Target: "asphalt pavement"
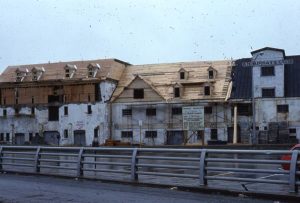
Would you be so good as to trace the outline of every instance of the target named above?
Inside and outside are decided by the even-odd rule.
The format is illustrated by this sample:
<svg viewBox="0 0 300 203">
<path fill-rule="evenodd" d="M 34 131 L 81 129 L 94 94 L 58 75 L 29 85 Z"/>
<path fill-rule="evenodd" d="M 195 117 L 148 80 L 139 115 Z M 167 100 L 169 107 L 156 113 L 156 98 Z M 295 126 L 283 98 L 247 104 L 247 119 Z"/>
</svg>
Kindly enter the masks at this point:
<svg viewBox="0 0 300 203">
<path fill-rule="evenodd" d="M 77 203 L 82 202 L 125 203 L 129 202 L 132 203 L 136 202 L 139 203 L 161 202 L 184 203 L 202 202 L 215 203 L 232 203 L 236 202 L 249 203 L 257 203 L 274 202 L 274 200 L 268 200 L 256 199 L 244 196 L 227 196 L 216 194 L 205 194 L 197 192 L 190 192 L 180 191 L 175 188 L 156 188 L 132 185 L 102 182 L 98 181 L 70 179 L 53 177 L 10 174 L 0 174 L 0 203 L 29 202 L 68 202 Z"/>
</svg>

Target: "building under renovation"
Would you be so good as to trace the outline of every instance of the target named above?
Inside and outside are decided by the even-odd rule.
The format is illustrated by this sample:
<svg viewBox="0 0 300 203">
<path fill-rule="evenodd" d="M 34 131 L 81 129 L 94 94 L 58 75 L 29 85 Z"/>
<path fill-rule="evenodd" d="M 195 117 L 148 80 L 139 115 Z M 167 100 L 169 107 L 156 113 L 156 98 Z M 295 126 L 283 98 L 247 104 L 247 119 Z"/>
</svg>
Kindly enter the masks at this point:
<svg viewBox="0 0 300 203">
<path fill-rule="evenodd" d="M 0 98 L 1 105 L 0 112 L 0 141 L 15 144 L 40 144 L 63 145 L 75 144 L 76 145 L 91 145 L 93 141 L 97 143 L 102 144 L 109 135 L 110 131 L 109 120 L 110 112 L 108 103 L 115 89 L 123 71 L 128 64 L 124 62 L 114 59 L 107 59 L 103 60 L 81 61 L 40 64 L 31 65 L 11 66 L 7 68 L 1 75 Z"/>
<path fill-rule="evenodd" d="M 285 50 L 266 47 L 252 52 L 252 58 L 246 58 L 235 61 L 235 65 L 233 69 L 232 82 L 232 88 L 230 102 L 235 109 L 237 118 L 236 126 L 237 132 L 237 137 L 244 143 L 297 143 L 300 139 L 300 60 L 300 56 L 285 56 Z M 255 115 L 253 119 L 253 114 Z"/>
<path fill-rule="evenodd" d="M 223 61 L 179 63 L 140 65 L 132 65 L 126 67 L 111 100 L 112 106 L 112 139 L 124 142 L 147 145 L 179 145 L 185 143 L 206 143 L 209 141 L 223 141 L 232 140 L 233 128 L 232 129 L 231 107 L 225 102 L 228 92 L 232 66 L 232 61 L 226 60 Z M 189 106 L 199 106 L 204 108 L 204 125 L 202 130 L 185 130 L 183 122 L 183 108 Z"/>
</svg>

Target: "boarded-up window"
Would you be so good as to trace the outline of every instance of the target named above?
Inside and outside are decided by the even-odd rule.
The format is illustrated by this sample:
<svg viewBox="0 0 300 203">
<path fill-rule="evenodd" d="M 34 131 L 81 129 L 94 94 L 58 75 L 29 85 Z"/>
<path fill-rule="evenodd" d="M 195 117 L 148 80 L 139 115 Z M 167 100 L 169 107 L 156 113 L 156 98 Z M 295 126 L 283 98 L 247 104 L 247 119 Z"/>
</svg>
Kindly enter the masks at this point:
<svg viewBox="0 0 300 203">
<path fill-rule="evenodd" d="M 237 107 L 237 114 L 243 116 L 248 116 L 252 115 L 252 104 L 238 104 Z"/>
<path fill-rule="evenodd" d="M 210 96 L 210 86 L 205 86 L 204 89 L 204 95 L 208 96 L 209 94 Z"/>
<path fill-rule="evenodd" d="M 51 121 L 58 121 L 59 119 L 59 107 L 57 106 L 49 106 L 48 109 L 48 120 Z"/>
<path fill-rule="evenodd" d="M 64 115 L 68 115 L 68 106 L 64 106 Z"/>
<path fill-rule="evenodd" d="M 288 113 L 289 111 L 289 105 L 277 105 L 277 112 L 280 113 Z"/>
<path fill-rule="evenodd" d="M 156 116 L 156 109 L 154 108 L 147 108 L 146 111 L 146 115 L 149 116 Z"/>
<path fill-rule="evenodd" d="M 179 87 L 175 87 L 174 90 L 174 97 L 180 97 L 180 88 Z"/>
<path fill-rule="evenodd" d="M 261 67 L 261 76 L 274 76 L 275 75 L 274 66 L 269 66 L 271 67 Z"/>
<path fill-rule="evenodd" d="M 134 98 L 135 99 L 143 99 L 144 97 L 144 89 L 134 89 L 134 96 L 133 94 Z"/>
<path fill-rule="evenodd" d="M 88 105 L 87 108 L 87 112 L 88 114 L 92 114 L 92 109 L 91 105 Z"/>
<path fill-rule="evenodd" d="M 275 97 L 275 88 L 262 88 L 262 97 L 265 98 L 271 98 Z"/>
<path fill-rule="evenodd" d="M 121 137 L 124 138 L 132 138 L 133 136 L 133 132 L 131 131 L 122 131 L 121 133 Z"/>
<path fill-rule="evenodd" d="M 146 131 L 145 133 L 145 137 L 148 138 L 157 138 L 157 131 Z"/>
<path fill-rule="evenodd" d="M 207 114 L 212 114 L 212 107 L 211 106 L 207 106 L 205 107 L 204 108 L 204 113 Z"/>
<path fill-rule="evenodd" d="M 180 107 L 173 107 L 172 110 L 172 115 L 182 115 L 182 108 Z"/>
<path fill-rule="evenodd" d="M 217 129 L 211 129 L 211 140 L 217 140 L 218 138 L 218 133 Z"/>
<path fill-rule="evenodd" d="M 122 112 L 122 116 L 131 116 L 132 114 L 132 109 L 123 109 Z"/>
</svg>

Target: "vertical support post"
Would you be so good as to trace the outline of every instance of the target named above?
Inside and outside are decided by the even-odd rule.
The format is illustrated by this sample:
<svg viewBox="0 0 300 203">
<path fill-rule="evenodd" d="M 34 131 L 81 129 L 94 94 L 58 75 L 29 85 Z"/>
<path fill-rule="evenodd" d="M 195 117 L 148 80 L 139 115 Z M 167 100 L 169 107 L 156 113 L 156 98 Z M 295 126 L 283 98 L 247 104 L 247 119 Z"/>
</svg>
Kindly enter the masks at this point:
<svg viewBox="0 0 300 203">
<path fill-rule="evenodd" d="M 39 162 L 40 156 L 40 147 L 37 147 L 37 148 L 36 152 L 35 157 L 34 172 L 37 173 L 41 172 L 40 171 L 40 165 L 39 167 L 40 163 L 40 160 Z"/>
<path fill-rule="evenodd" d="M 84 151 L 83 147 L 81 147 L 78 154 L 77 169 L 77 177 L 81 177 L 83 174 L 83 168 L 82 159 L 83 149 Z"/>
<path fill-rule="evenodd" d="M 233 139 L 233 144 L 237 144 L 237 106 L 235 103 L 234 108 L 234 124 Z"/>
<path fill-rule="evenodd" d="M 201 150 L 200 161 L 200 168 L 199 166 L 200 170 L 199 177 L 201 187 L 202 186 L 207 185 L 207 181 L 205 177 L 206 175 L 206 171 L 205 166 L 206 168 L 206 162 L 205 160 L 207 151 L 205 150 L 207 149 L 203 149 Z"/>
<path fill-rule="evenodd" d="M 296 180 L 297 174 L 296 176 L 297 166 L 298 155 L 299 151 L 298 150 L 294 150 L 292 153 L 292 155 L 290 163 L 290 172 L 289 177 L 290 175 L 289 179 L 290 191 L 292 193 L 296 193 L 298 192 L 298 188 L 296 184 Z"/>
<path fill-rule="evenodd" d="M 137 172 L 138 168 L 137 165 L 138 161 L 137 157 L 138 149 L 136 148 L 134 148 L 132 153 L 131 168 L 131 177 L 132 181 L 136 181 L 138 180 L 138 176 Z"/>
<path fill-rule="evenodd" d="M 2 154 L 3 148 L 4 147 L 0 146 L 0 172 L 4 171 L 3 170 L 2 163 L 3 152 Z"/>
</svg>

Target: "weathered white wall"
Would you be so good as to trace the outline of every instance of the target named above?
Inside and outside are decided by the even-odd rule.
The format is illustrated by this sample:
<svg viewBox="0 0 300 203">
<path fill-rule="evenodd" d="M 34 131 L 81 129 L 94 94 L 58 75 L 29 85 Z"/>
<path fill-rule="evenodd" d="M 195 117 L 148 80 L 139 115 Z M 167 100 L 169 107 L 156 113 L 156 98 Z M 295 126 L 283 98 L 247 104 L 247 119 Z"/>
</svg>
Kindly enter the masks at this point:
<svg viewBox="0 0 300 203">
<path fill-rule="evenodd" d="M 141 139 L 142 143 L 146 145 L 161 145 L 166 143 L 167 137 L 167 131 L 172 130 L 182 131 L 182 115 L 172 115 L 172 107 L 182 107 L 183 105 L 187 106 L 189 104 L 168 104 L 164 103 L 156 104 L 145 104 L 119 103 L 113 103 L 112 107 L 113 135 L 113 139 L 135 144 L 139 144 Z M 218 128 L 218 139 L 226 141 L 227 139 L 227 127 L 231 126 L 231 107 L 223 104 L 219 104 L 213 105 L 213 113 L 205 116 L 205 128 L 204 132 L 205 138 L 205 144 L 210 138 L 210 128 Z M 145 132 L 145 131 L 157 130 L 157 138 L 145 138 Z M 121 131 L 133 131 L 133 138 L 121 138 Z M 151 107 L 156 108 L 156 116 L 146 116 L 146 109 Z M 197 136 L 191 136 L 193 132 L 189 131 L 188 134 L 189 139 L 188 143 L 195 143 L 200 142 L 197 138 Z M 122 116 L 122 109 L 132 109 L 132 116 Z M 198 104 L 206 107 L 209 104 L 207 103 Z M 139 124 L 139 120 L 143 122 L 140 130 Z"/>
<path fill-rule="evenodd" d="M 74 144 L 73 130 L 86 130 L 86 144 L 91 145 L 94 138 L 94 129 L 99 126 L 98 140 L 99 144 L 103 144 L 109 135 L 109 110 L 107 101 L 108 101 L 117 85 L 111 81 L 100 82 L 101 96 L 101 101 L 93 104 L 69 104 L 64 105 L 59 108 L 59 121 L 48 121 L 48 107 L 37 106 L 35 109 L 35 115 L 31 115 L 31 108 L 27 107 L 20 108 L 19 115 L 15 116 L 15 109 L 10 107 L 6 108 L 7 112 L 7 116 L 3 118 L 3 108 L 0 108 L 0 133 L 10 133 L 10 143 L 12 140 L 12 135 L 15 133 L 25 133 L 25 141 L 29 141 L 29 133 L 41 133 L 45 131 L 58 131 L 61 137 L 60 144 L 65 145 Z M 91 105 L 92 109 L 92 114 L 87 114 L 87 105 Z M 64 129 L 68 129 L 69 134 L 68 138 L 64 138 Z M 68 115 L 64 115 L 64 106 L 68 106 Z"/>
<path fill-rule="evenodd" d="M 259 66 L 254 66 L 253 69 L 253 76 L 254 92 L 254 96 L 257 97 L 261 97 L 262 93 L 261 89 L 264 88 L 275 88 L 275 96 L 278 97 L 283 97 L 284 95 L 284 65 L 277 65 L 275 66 L 274 67 L 275 75 L 273 76 L 261 76 L 261 67 Z M 269 50 L 265 50 L 258 53 L 255 53 L 252 58 L 253 61 L 278 60 L 280 60 L 284 59 L 283 53 L 279 51 Z"/>
</svg>

